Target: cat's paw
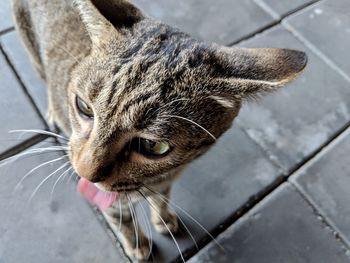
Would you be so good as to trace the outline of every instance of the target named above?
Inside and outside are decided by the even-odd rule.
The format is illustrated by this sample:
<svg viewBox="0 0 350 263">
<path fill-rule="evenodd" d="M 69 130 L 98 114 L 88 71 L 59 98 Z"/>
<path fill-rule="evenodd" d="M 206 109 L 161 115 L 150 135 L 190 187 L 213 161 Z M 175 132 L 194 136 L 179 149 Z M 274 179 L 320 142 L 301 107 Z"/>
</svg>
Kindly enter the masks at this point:
<svg viewBox="0 0 350 263">
<path fill-rule="evenodd" d="M 176 215 L 172 212 L 169 211 L 169 212 L 165 218 L 163 218 L 164 222 L 158 217 L 156 218 L 152 218 L 152 223 L 155 229 L 158 233 L 165 234 L 169 234 L 169 229 L 171 233 L 176 233 L 178 230 L 178 219 Z M 166 227 L 164 224 L 165 221 Z"/>
<path fill-rule="evenodd" d="M 134 247 L 130 245 L 130 243 L 125 244 L 125 242 L 123 245 L 125 253 L 126 253 L 129 258 L 134 259 L 138 261 L 146 261 L 149 259 L 151 252 L 151 248 L 150 248 L 148 243 L 143 244 L 139 244 L 139 246 L 138 247 Z"/>
</svg>

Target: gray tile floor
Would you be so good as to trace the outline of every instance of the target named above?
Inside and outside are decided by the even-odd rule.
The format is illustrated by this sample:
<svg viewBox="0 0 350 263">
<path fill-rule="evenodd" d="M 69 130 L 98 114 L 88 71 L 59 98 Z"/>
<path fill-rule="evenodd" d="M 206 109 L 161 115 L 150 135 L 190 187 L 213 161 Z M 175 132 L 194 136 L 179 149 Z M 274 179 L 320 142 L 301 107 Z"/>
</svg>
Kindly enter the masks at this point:
<svg viewBox="0 0 350 263">
<path fill-rule="evenodd" d="M 348 158 L 350 151 L 350 53 L 347 49 L 350 45 L 350 0 L 301 0 L 289 1 L 267 0 L 180 0 L 158 1 L 132 0 L 146 13 L 178 27 L 198 38 L 227 45 L 235 44 L 248 47 L 288 47 L 306 51 L 309 56 L 309 65 L 301 77 L 281 91 L 244 107 L 235 124 L 218 142 L 210 152 L 193 163 L 175 186 L 172 196 L 173 201 L 200 222 L 217 240 L 221 247 L 210 238 L 208 234 L 180 209 L 175 208 L 191 231 L 198 245 L 198 250 L 184 229 L 176 236 L 185 259 L 191 262 L 234 262 L 238 263 L 273 262 L 350 262 L 350 167 Z M 99 215 L 77 195 L 69 173 L 56 185 L 53 195 L 52 190 L 57 177 L 47 181 L 32 199 L 32 193 L 43 178 L 59 168 L 64 171 L 66 159 L 62 151 L 45 154 L 25 155 L 12 165 L 0 167 L 0 263 L 33 262 L 37 263 L 57 262 L 129 262 L 119 245 Z M 9 0 L 0 0 L 0 121 L 0 160 L 28 149 L 48 147 L 54 143 L 46 137 L 33 134 L 7 133 L 15 129 L 45 129 L 47 125 L 44 118 L 47 106 L 45 83 L 36 76 L 14 30 L 9 9 Z M 155 247 L 152 258 L 154 262 L 182 262 L 179 253 L 170 237 L 153 233 Z M 53 159 L 58 161 L 41 166 L 33 176 L 20 181 L 23 176 L 34 167 Z"/>
</svg>

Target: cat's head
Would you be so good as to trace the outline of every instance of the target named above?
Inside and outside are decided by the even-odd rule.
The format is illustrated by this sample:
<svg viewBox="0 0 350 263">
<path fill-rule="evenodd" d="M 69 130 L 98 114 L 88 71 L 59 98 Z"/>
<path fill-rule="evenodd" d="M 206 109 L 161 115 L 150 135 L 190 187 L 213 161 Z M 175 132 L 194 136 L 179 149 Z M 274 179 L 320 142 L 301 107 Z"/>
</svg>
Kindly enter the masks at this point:
<svg viewBox="0 0 350 263">
<path fill-rule="evenodd" d="M 136 188 L 145 183 L 149 184 L 163 180 L 166 174 L 182 167 L 206 151 L 231 125 L 245 99 L 274 91 L 297 76 L 306 65 L 306 55 L 302 52 L 283 49 L 248 49 L 230 48 L 206 44 L 196 40 L 178 30 L 144 16 L 136 7 L 125 1 L 76 0 L 76 5 L 91 41 L 91 54 L 75 67 L 69 90 L 69 102 L 72 133 L 70 141 L 72 163 L 79 175 L 93 182 L 99 182 L 99 186 L 111 191 Z"/>
</svg>

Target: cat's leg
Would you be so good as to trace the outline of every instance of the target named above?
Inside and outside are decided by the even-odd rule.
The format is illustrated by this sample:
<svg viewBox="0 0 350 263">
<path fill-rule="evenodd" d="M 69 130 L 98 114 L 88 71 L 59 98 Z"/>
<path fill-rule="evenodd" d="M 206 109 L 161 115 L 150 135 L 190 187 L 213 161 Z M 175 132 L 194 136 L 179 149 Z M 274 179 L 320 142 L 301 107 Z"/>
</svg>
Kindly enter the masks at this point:
<svg viewBox="0 0 350 263">
<path fill-rule="evenodd" d="M 48 107 L 46 115 L 46 119 L 49 126 L 51 130 L 57 130 L 56 126 L 57 124 L 57 118 L 55 115 L 54 101 L 54 97 L 52 93 L 52 89 L 53 88 L 49 87 L 47 93 L 48 91 Z"/>
<path fill-rule="evenodd" d="M 156 231 L 162 234 L 169 234 L 169 231 L 176 233 L 178 229 L 178 219 L 176 215 L 168 205 L 168 201 L 170 197 L 170 191 L 171 187 L 169 186 L 164 190 L 156 194 L 149 196 L 148 199 L 150 203 L 151 211 L 151 221 Z"/>
<path fill-rule="evenodd" d="M 140 227 L 134 215 L 134 220 L 128 205 L 124 203 L 117 203 L 103 213 L 106 219 L 110 226 L 117 236 L 123 247 L 126 254 L 131 258 L 139 260 L 146 260 L 149 258 L 151 249 L 150 244 L 148 239 L 143 232 Z M 135 225 L 137 230 L 135 230 Z"/>
<path fill-rule="evenodd" d="M 17 31 L 20 35 L 29 56 L 32 64 L 40 76 L 41 78 L 45 79 L 45 74 L 40 55 L 39 47 L 34 30 L 32 23 L 30 11 L 28 8 L 28 3 L 22 0 L 12 0 L 12 6 L 16 28 Z M 50 93 L 50 89 L 48 89 L 49 96 L 48 108 L 48 112 L 46 117 L 51 130 L 57 130 L 55 127 L 55 121 L 54 110 L 52 106 Z"/>
<path fill-rule="evenodd" d="M 48 81 L 48 91 L 47 89 L 48 97 L 48 109 L 46 117 L 48 123 L 51 130 L 56 131 L 61 130 L 68 137 L 71 133 L 71 129 L 68 108 L 69 108 L 68 103 L 67 93 L 62 92 L 63 87 L 59 86 L 59 84 Z"/>
</svg>

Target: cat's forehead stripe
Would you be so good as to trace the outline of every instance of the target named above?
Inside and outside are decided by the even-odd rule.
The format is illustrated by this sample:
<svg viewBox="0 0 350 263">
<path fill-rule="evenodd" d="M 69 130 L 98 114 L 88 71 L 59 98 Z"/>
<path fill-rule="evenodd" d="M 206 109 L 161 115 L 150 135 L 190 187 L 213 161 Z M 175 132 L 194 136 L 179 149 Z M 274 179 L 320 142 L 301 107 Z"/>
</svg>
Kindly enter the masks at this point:
<svg viewBox="0 0 350 263">
<path fill-rule="evenodd" d="M 99 116 L 107 127 L 113 128 L 131 126 L 139 129 L 150 128 L 165 134 L 164 129 L 173 122 L 162 118 L 162 113 L 173 114 L 179 114 L 188 117 L 192 117 L 198 113 L 194 106 L 187 108 L 189 112 L 184 112 L 179 103 L 174 103 L 166 107 L 161 107 L 172 101 L 190 97 L 191 92 L 196 92 L 196 88 L 190 89 L 194 79 L 188 76 L 196 65 L 190 65 L 191 59 L 201 53 L 202 47 L 198 42 L 190 38 L 185 34 L 175 31 L 168 31 L 167 26 L 161 26 L 157 25 L 142 33 L 137 39 L 133 38 L 130 43 L 125 44 L 113 61 L 110 57 L 104 58 L 110 62 L 105 62 L 103 57 L 100 62 L 96 60 L 104 74 L 97 74 L 90 79 L 92 85 L 91 90 L 87 90 L 93 100 L 98 102 Z M 102 82 L 99 77 L 103 78 Z"/>
<path fill-rule="evenodd" d="M 127 112 L 131 106 L 136 105 L 140 105 L 144 103 L 145 101 L 149 100 L 152 102 L 159 100 L 159 97 L 157 93 L 153 92 L 148 92 L 140 94 L 139 95 L 129 100 L 124 106 L 121 113 Z"/>
<path fill-rule="evenodd" d="M 141 50 L 143 50 L 143 48 L 147 42 L 145 41 L 151 38 L 154 38 L 155 35 L 159 35 L 162 36 L 167 33 L 166 27 L 165 27 L 161 25 L 158 25 L 154 27 L 145 32 L 141 35 L 137 37 L 137 41 L 131 43 L 130 48 L 123 51 L 120 57 L 122 59 L 126 59 L 125 61 L 127 62 L 129 58 L 133 56 L 139 52 Z"/>
</svg>

